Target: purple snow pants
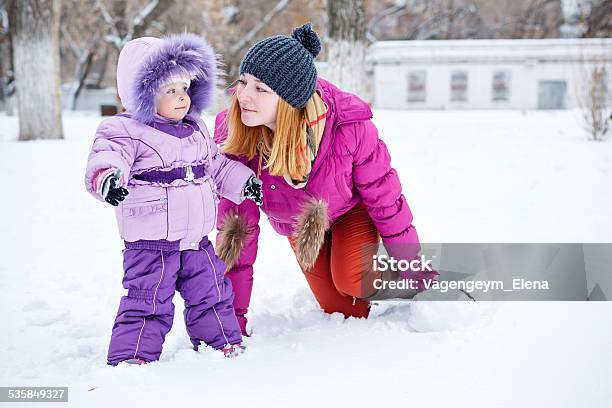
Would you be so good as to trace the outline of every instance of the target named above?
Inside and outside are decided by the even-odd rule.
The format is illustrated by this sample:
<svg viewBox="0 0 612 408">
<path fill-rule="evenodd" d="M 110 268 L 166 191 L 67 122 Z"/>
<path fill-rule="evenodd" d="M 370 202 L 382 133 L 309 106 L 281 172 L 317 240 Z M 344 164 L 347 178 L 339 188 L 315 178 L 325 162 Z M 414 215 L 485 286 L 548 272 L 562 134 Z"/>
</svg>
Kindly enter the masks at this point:
<svg viewBox="0 0 612 408">
<path fill-rule="evenodd" d="M 184 315 L 187 331 L 195 350 L 202 342 L 216 349 L 220 348 L 227 344 L 237 344 L 241 342 L 241 334 L 232 304 L 233 294 L 230 280 L 224 276 L 225 264 L 218 258 L 210 241 L 205 236 L 200 243 L 199 250 L 174 251 L 139 249 L 124 249 L 124 270 L 123 287 L 128 290 L 127 296 L 122 297 L 113 329 L 108 354 L 108 364 L 115 365 L 126 359 L 137 358 L 147 361 L 157 360 L 161 354 L 163 342 L 173 323 L 174 307 L 172 300 L 175 290 L 179 291 L 185 302 Z"/>
</svg>

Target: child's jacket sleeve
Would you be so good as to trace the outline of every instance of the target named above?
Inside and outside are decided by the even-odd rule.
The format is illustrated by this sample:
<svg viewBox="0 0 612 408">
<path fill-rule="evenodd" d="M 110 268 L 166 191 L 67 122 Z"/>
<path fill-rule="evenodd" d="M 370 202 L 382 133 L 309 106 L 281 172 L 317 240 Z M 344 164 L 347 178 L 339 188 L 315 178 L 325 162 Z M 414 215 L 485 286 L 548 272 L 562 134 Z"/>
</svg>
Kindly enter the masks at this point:
<svg viewBox="0 0 612 408">
<path fill-rule="evenodd" d="M 218 148 L 209 136 L 211 148 L 211 153 L 212 157 L 211 164 L 211 174 L 221 196 L 228 199 L 236 204 L 240 204 L 245 199 L 242 195 L 244 187 L 251 176 L 254 176 L 254 172 L 249 168 L 240 162 L 231 159 L 220 153 Z"/>
<path fill-rule="evenodd" d="M 209 133 L 205 123 L 198 117 L 196 121 L 209 147 L 209 151 L 211 156 L 209 172 L 214 181 L 221 196 L 228 199 L 234 203 L 239 204 L 245 199 L 242 195 L 245 186 L 249 178 L 254 175 L 253 171 L 242 163 L 229 158 L 220 152 L 215 142 Z"/>
<path fill-rule="evenodd" d="M 110 118 L 103 121 L 97 128 L 93 145 L 88 158 L 85 176 L 85 185 L 87 190 L 96 198 L 101 201 L 104 200 L 94 191 L 92 183 L 96 175 L 100 172 L 106 169 L 113 168 L 119 169 L 122 174 L 119 184 L 125 188 L 136 153 L 135 142 L 125 130 L 121 122 L 113 118 Z"/>
</svg>

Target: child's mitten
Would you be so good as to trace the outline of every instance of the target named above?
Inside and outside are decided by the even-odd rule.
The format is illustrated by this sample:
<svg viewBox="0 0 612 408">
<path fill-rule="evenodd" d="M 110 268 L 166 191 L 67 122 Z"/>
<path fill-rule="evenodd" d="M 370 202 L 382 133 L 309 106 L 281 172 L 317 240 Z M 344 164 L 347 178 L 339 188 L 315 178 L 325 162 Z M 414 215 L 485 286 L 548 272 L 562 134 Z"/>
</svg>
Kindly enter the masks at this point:
<svg viewBox="0 0 612 408">
<path fill-rule="evenodd" d="M 112 168 L 101 171 L 97 174 L 93 182 L 95 191 L 107 202 L 114 206 L 118 206 L 119 202 L 124 200 L 127 195 L 129 194 L 127 189 L 120 187 L 119 182 L 121 175 L 121 170 Z"/>
</svg>

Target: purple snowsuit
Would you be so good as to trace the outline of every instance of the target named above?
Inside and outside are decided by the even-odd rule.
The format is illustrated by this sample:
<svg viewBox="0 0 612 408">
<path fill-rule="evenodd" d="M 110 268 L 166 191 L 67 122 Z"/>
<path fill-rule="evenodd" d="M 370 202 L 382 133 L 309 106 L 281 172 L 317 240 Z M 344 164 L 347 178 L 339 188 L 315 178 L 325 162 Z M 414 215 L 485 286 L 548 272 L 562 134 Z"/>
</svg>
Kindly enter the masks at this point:
<svg viewBox="0 0 612 408">
<path fill-rule="evenodd" d="M 242 202 L 242 188 L 253 173 L 249 168 L 220 154 L 198 114 L 211 102 L 215 81 L 215 60 L 213 50 L 195 35 L 184 34 L 160 39 L 145 37 L 128 42 L 120 54 L 117 71 L 118 93 L 128 112 L 104 120 L 98 128 L 88 162 L 85 178 L 85 186 L 97 199 L 102 198 L 93 191 L 92 182 L 97 173 L 110 167 L 122 170 L 121 185 L 129 190 L 129 196 L 115 209 L 121 238 L 125 240 L 123 287 L 129 291 L 121 300 L 112 333 L 107 362 L 112 365 L 133 357 L 150 362 L 159 358 L 165 336 L 172 326 L 174 311 L 172 298 L 177 289 L 185 300 L 185 321 L 188 333 L 195 349 L 203 342 L 217 349 L 227 344 L 241 343 L 241 333 L 232 307 L 233 293 L 231 283 L 224 275 L 226 266 L 216 255 L 207 235 L 215 225 L 217 213 L 218 194 L 238 204 Z M 189 112 L 182 122 L 166 119 L 156 114 L 156 96 L 161 84 L 179 73 L 193 78 L 188 92 L 192 102 Z"/>
</svg>

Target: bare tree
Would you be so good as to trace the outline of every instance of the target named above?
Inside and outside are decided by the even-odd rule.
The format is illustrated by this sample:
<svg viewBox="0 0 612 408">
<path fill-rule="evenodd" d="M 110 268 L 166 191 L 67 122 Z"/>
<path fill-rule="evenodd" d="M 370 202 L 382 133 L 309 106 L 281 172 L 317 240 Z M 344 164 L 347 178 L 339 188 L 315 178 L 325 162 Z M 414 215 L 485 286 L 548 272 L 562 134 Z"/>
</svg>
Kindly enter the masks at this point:
<svg viewBox="0 0 612 408">
<path fill-rule="evenodd" d="M 12 39 L 18 112 L 19 112 L 19 140 L 48 139 L 63 139 L 61 116 L 60 80 L 59 69 L 59 24 L 60 0 L 19 0 L 12 3 L 10 18 L 10 30 Z"/>
<path fill-rule="evenodd" d="M 102 88 L 105 80 L 110 63 L 110 59 L 112 51 L 110 46 L 104 42 L 100 44 L 98 49 L 96 53 L 96 58 L 93 62 L 88 75 L 88 84 L 91 88 L 96 89 Z"/>
<path fill-rule="evenodd" d="M 162 21 L 165 26 L 193 32 L 203 35 L 219 54 L 221 63 L 219 87 L 224 88 L 235 80 L 238 74 L 241 60 L 248 49 L 258 41 L 270 35 L 290 34 L 292 28 L 309 21 L 320 30 L 324 29 L 325 7 L 325 0 L 202 0 L 198 2 L 184 2 L 172 7 L 164 16 Z M 217 94 L 215 110 L 226 108 L 228 93 L 220 90 Z"/>
<path fill-rule="evenodd" d="M 612 0 L 592 0 L 590 7 L 590 12 L 586 20 L 587 30 L 584 36 L 587 37 L 612 37 Z"/>
<path fill-rule="evenodd" d="M 114 47 L 118 53 L 126 43 L 133 39 L 143 36 L 146 31 L 174 4 L 171 0 L 151 0 L 135 11 L 129 9 L 129 3 L 122 0 L 97 0 L 96 5 L 102 16 L 107 29 L 105 40 Z M 163 26 L 158 26 L 162 31 L 164 30 Z"/>
<path fill-rule="evenodd" d="M 188 31 L 203 35 L 221 56 L 224 63 L 222 71 L 227 72 L 227 82 L 232 82 L 236 77 L 241 59 L 248 48 L 261 39 L 270 35 L 289 34 L 292 28 L 309 21 L 324 34 L 325 0 L 192 0 L 171 3 L 167 0 L 135 0 L 128 2 L 121 0 L 64 0 L 63 20 L 71 23 L 62 26 L 61 37 L 62 67 L 63 81 L 77 84 L 72 88 L 74 96 L 79 87 L 100 87 L 114 85 L 114 67 L 121 47 L 129 40 L 144 35 L 158 36 L 172 33 Z M 100 41 L 94 46 L 96 29 L 100 27 Z M 92 47 L 95 52 L 90 56 Z"/>
<path fill-rule="evenodd" d="M 240 62 L 246 50 L 265 35 L 271 31 L 275 34 L 286 34 L 287 28 L 276 28 L 276 32 L 272 31 L 278 24 L 278 17 L 282 16 L 292 4 L 294 0 L 275 0 L 273 1 L 260 1 L 257 8 L 248 2 L 232 2 L 228 5 L 225 1 L 220 10 L 221 14 L 216 16 L 216 20 L 220 26 L 224 27 L 224 35 L 216 39 L 213 32 L 209 32 L 210 39 L 223 54 L 227 76 L 231 82 L 237 76 Z M 250 26 L 251 20 L 257 23 L 250 28 L 244 29 Z M 216 26 L 212 22 L 210 26 Z"/>
<path fill-rule="evenodd" d="M 375 11 L 368 25 L 368 38 L 372 41 L 376 39 L 406 39 L 410 40 L 435 39 L 479 38 L 483 29 L 483 22 L 479 12 L 479 6 L 472 0 L 397 0 L 387 8 Z"/>
<path fill-rule="evenodd" d="M 530 0 L 522 11 L 522 18 L 516 18 L 516 23 L 513 31 L 510 35 L 514 38 L 545 38 L 556 37 L 559 33 L 559 29 L 564 21 L 561 5 L 561 0 Z"/>
<path fill-rule="evenodd" d="M 391 5 L 387 6 L 380 10 L 376 12 L 368 19 L 366 36 L 370 42 L 374 42 L 378 39 L 375 33 L 377 29 L 387 18 L 395 15 L 399 12 L 406 10 L 409 6 L 413 6 L 412 1 L 410 3 L 405 0 L 400 1 L 398 0 Z"/>
<path fill-rule="evenodd" d="M 610 117 L 612 113 L 612 96 L 608 87 L 608 78 L 609 72 L 603 64 L 585 64 L 581 71 L 581 81 L 577 86 L 577 93 L 580 109 L 582 114 L 583 124 L 589 135 L 589 139 L 595 141 L 600 141 L 604 139 L 610 127 Z"/>
<path fill-rule="evenodd" d="M 367 84 L 365 60 L 366 44 L 366 30 L 365 7 L 363 0 L 335 0 L 328 2 L 328 75 L 329 79 L 340 87 L 346 90 L 368 99 L 366 94 Z"/>
<path fill-rule="evenodd" d="M 95 0 L 63 0 L 62 15 L 62 21 L 71 23 L 61 25 L 60 36 L 60 51 L 63 82 L 72 82 L 68 104 L 71 110 L 75 110 L 79 96 L 92 70 L 97 54 L 105 51 L 104 43 L 101 39 L 103 25 L 101 14 L 95 10 Z"/>
<path fill-rule="evenodd" d="M 11 0 L 0 0 L 0 55 L 7 56 L 0 59 L 0 109 L 6 109 L 7 114 L 13 115 L 13 97 L 15 93 L 12 60 L 12 52 L 11 39 L 9 31 L 9 12 L 11 5 Z"/>
<path fill-rule="evenodd" d="M 292 0 L 280 0 L 273 9 L 270 10 L 258 24 L 254 27 L 236 43 L 229 48 L 229 53 L 234 55 L 241 50 L 251 42 L 256 35 L 262 31 L 262 29 L 266 27 L 275 16 L 285 10 Z"/>
<path fill-rule="evenodd" d="M 470 1 L 450 0 L 429 3 L 429 13 L 426 13 L 425 18 L 421 18 L 419 22 L 409 35 L 411 38 L 430 39 L 447 39 L 478 38 L 482 28 L 482 22 L 478 11 L 478 7 Z"/>
<path fill-rule="evenodd" d="M 392 39 L 422 40 L 435 39 L 500 38 L 559 38 L 561 25 L 564 23 L 561 0 L 394 0 L 396 1 L 373 2 L 368 38 L 381 40 Z"/>
<path fill-rule="evenodd" d="M 70 97 L 69 106 L 71 110 L 75 110 L 76 108 L 78 98 L 86 79 L 89 74 L 98 45 L 100 41 L 100 29 L 96 27 L 94 30 L 93 35 L 89 43 L 84 45 L 76 42 L 68 31 L 63 26 L 62 31 L 63 36 L 69 44 L 72 52 L 76 61 L 73 82 L 70 92 Z"/>
</svg>

